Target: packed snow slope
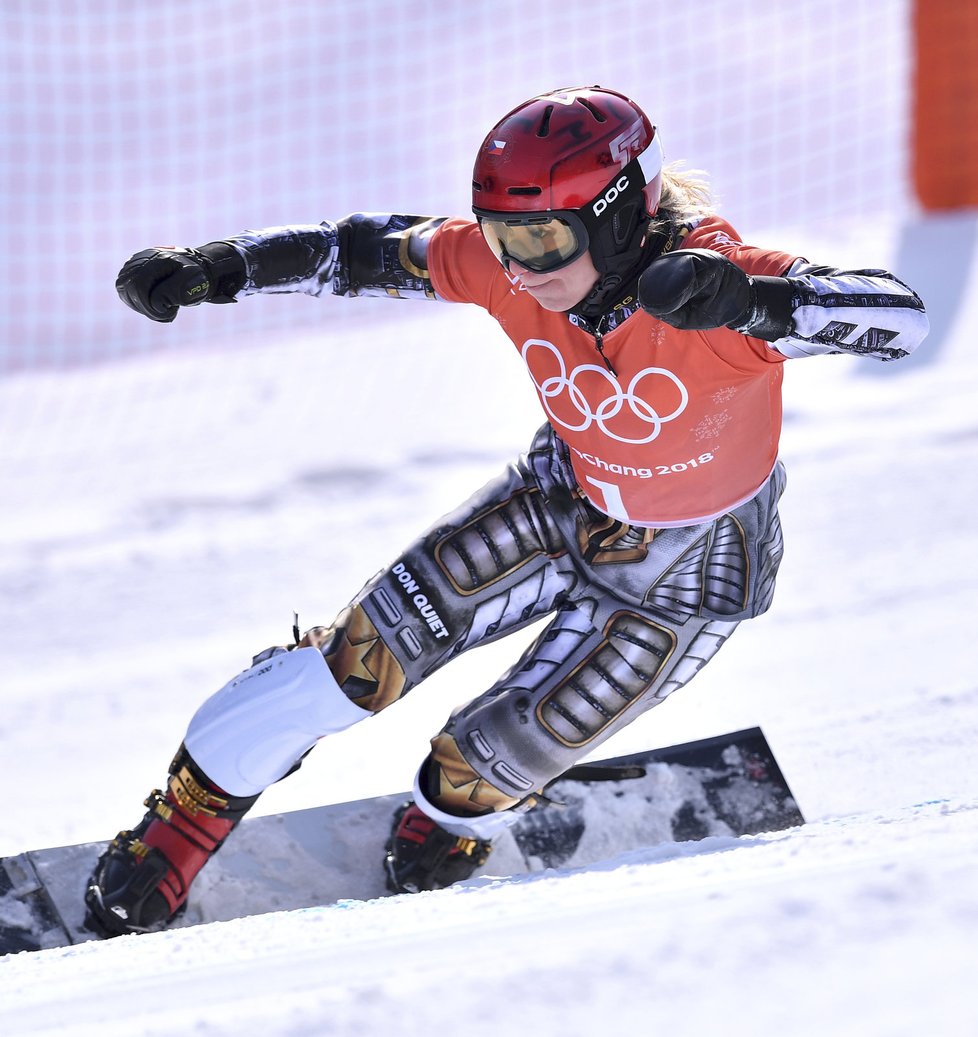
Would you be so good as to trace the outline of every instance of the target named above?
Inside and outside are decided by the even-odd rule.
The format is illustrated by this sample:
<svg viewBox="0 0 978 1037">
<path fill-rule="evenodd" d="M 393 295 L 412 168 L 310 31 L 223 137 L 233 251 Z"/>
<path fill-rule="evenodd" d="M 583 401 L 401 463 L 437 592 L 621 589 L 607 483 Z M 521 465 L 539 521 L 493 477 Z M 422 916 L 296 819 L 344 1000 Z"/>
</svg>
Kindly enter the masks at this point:
<svg viewBox="0 0 978 1037">
<path fill-rule="evenodd" d="M 975 936 L 978 919 L 978 687 L 974 659 L 978 362 L 970 331 L 978 322 L 971 213 L 915 226 L 911 240 L 936 243 L 925 257 L 903 247 L 905 227 L 805 248 L 811 259 L 893 267 L 923 292 L 936 328 L 916 359 L 892 366 L 832 357 L 789 363 L 783 453 L 790 476 L 782 511 L 788 547 L 773 611 L 742 628 L 695 682 L 600 750 L 604 756 L 761 725 L 809 822 L 787 833 L 640 848 L 597 867 L 501 881 L 488 874 L 450 891 L 279 914 L 0 959 L 0 1034 L 251 1034 L 529 1034 L 562 1037 L 623 1032 L 970 1037 L 978 1031 Z M 294 608 L 305 626 L 328 621 L 399 547 L 525 447 L 540 419 L 516 354 L 484 315 L 471 308 L 366 300 L 250 300 L 241 305 L 321 305 L 321 335 L 240 342 L 227 306 L 226 339 L 206 347 L 70 373 L 29 373 L 0 382 L 0 474 L 8 502 L 0 517 L 0 634 L 4 672 L 0 743 L 5 795 L 0 853 L 110 836 L 138 819 L 197 705 L 267 645 L 287 641 Z M 265 794 L 256 813 L 403 790 L 449 710 L 489 683 L 522 646 L 507 641 L 459 660 L 389 712 L 319 746 L 296 775 Z M 363 868 L 379 868 L 378 847 L 364 847 Z M 967 243 L 950 259 L 941 242 Z"/>
</svg>

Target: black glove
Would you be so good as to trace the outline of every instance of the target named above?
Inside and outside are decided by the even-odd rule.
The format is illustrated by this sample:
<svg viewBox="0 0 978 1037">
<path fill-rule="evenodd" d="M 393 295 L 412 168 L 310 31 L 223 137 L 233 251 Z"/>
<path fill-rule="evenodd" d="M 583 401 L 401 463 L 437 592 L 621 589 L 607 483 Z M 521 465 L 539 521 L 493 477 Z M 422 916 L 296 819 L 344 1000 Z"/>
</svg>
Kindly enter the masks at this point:
<svg viewBox="0 0 978 1037">
<path fill-rule="evenodd" d="M 725 326 L 771 342 L 789 334 L 792 326 L 792 287 L 787 278 L 751 277 L 722 254 L 702 249 L 683 249 L 657 257 L 640 276 L 638 286 L 639 303 L 646 312 L 680 330 L 704 330 Z"/>
<path fill-rule="evenodd" d="M 116 288 L 122 301 L 139 313 L 159 322 L 173 322 L 180 306 L 196 305 L 205 301 L 218 302 L 234 302 L 233 296 L 243 284 L 245 277 L 244 262 L 233 247 L 224 242 L 215 242 L 197 249 L 170 247 L 152 248 L 136 253 L 123 265 L 116 282 Z"/>
</svg>

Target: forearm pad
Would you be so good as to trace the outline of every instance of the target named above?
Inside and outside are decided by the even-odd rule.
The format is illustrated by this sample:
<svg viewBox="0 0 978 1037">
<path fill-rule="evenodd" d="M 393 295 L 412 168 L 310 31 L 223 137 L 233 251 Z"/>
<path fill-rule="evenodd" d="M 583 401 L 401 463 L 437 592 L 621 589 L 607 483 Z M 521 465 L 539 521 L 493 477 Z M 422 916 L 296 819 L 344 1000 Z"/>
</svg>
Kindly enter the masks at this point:
<svg viewBox="0 0 978 1037">
<path fill-rule="evenodd" d="M 245 271 L 241 294 L 247 295 L 263 292 L 295 292 L 318 296 L 325 290 L 330 290 L 337 264 L 338 248 L 338 232 L 334 223 L 326 222 L 321 224 L 275 227 L 236 235 L 221 243 L 233 249 L 239 255 Z"/>
</svg>

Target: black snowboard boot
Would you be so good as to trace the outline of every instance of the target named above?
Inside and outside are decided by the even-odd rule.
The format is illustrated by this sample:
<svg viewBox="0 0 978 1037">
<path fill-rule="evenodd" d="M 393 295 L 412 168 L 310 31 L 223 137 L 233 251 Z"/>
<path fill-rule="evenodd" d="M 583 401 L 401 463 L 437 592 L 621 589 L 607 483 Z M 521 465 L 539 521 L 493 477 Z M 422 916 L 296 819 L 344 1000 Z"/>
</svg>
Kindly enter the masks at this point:
<svg viewBox="0 0 978 1037">
<path fill-rule="evenodd" d="M 171 765 L 167 791 L 154 790 L 144 802 L 149 810 L 135 829 L 120 832 L 99 859 L 86 889 L 87 923 L 90 929 L 106 937 L 161 928 L 183 909 L 193 879 L 258 797 L 231 797 L 208 781 L 182 745 Z"/>
<path fill-rule="evenodd" d="M 397 893 L 412 893 L 443 888 L 470 876 L 485 863 L 491 851 L 490 841 L 455 836 L 436 824 L 413 803 L 405 803 L 395 815 L 391 837 L 386 847 L 385 864 L 388 890 Z"/>
</svg>

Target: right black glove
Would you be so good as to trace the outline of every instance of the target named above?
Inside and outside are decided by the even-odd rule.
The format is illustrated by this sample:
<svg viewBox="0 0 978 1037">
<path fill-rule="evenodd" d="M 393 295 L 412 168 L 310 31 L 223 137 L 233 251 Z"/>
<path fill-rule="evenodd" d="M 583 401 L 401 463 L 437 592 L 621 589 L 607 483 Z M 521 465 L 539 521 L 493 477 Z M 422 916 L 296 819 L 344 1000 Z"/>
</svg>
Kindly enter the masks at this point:
<svg viewBox="0 0 978 1037">
<path fill-rule="evenodd" d="M 121 300 L 137 312 L 157 322 L 170 322 L 175 319 L 179 307 L 196 305 L 205 301 L 218 302 L 234 302 L 233 296 L 243 284 L 245 275 L 244 262 L 234 248 L 225 242 L 215 242 L 197 249 L 166 247 L 146 249 L 135 254 L 123 265 L 116 282 L 116 288 Z"/>
<path fill-rule="evenodd" d="M 744 271 L 721 254 L 703 249 L 683 249 L 660 256 L 648 266 L 639 279 L 639 302 L 643 309 L 660 320 L 682 330 L 710 329 L 738 323 L 749 310 L 751 295 L 750 279 Z"/>
<path fill-rule="evenodd" d="M 690 248 L 665 254 L 652 261 L 639 277 L 638 300 L 644 310 L 658 319 L 680 330 L 706 330 L 726 326 L 744 334 L 774 342 L 792 331 L 793 289 L 790 280 L 784 277 L 750 276 L 723 255 L 709 250 Z"/>
</svg>

